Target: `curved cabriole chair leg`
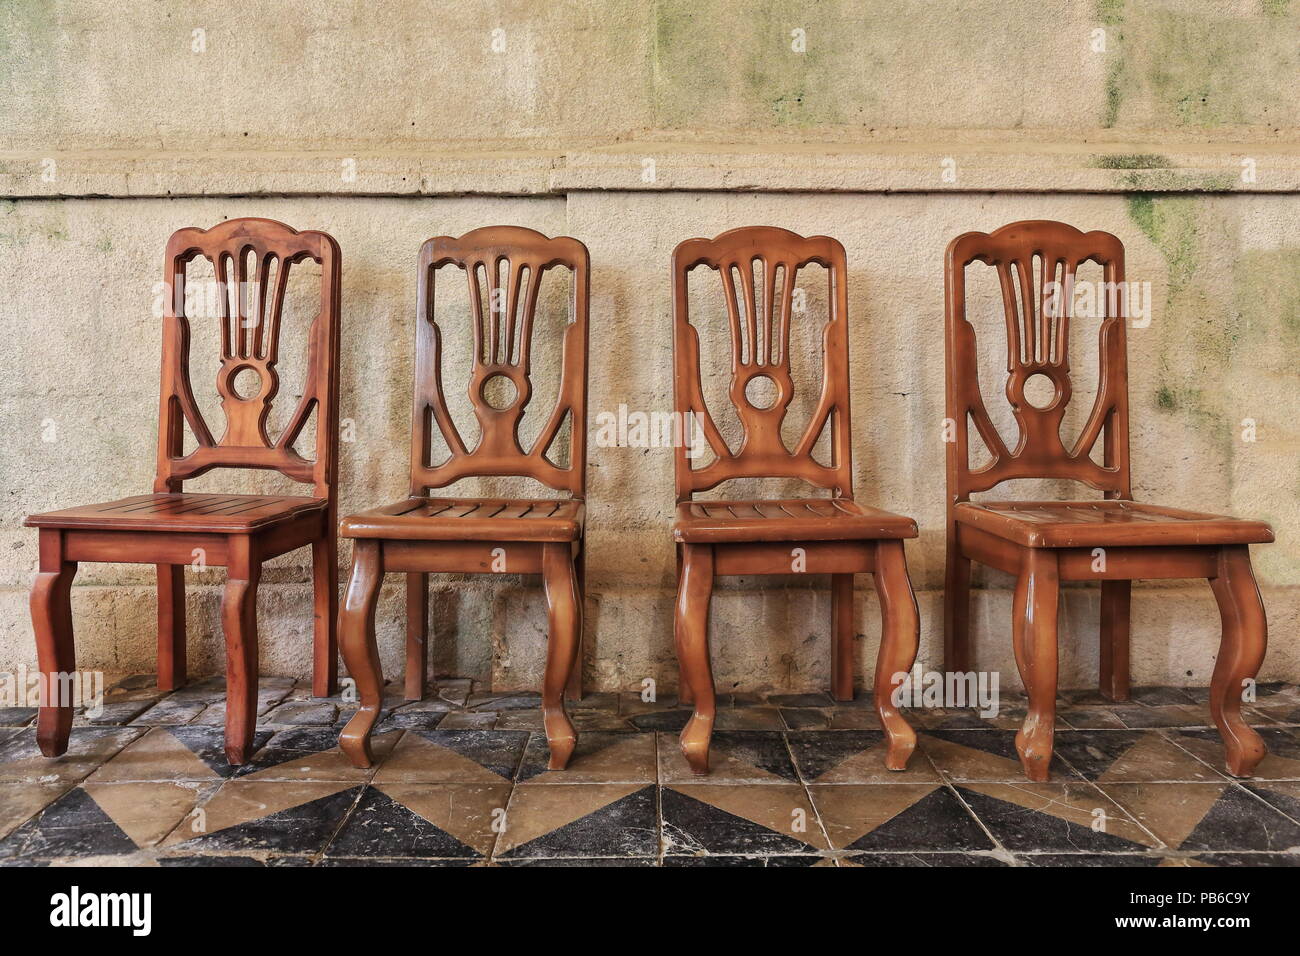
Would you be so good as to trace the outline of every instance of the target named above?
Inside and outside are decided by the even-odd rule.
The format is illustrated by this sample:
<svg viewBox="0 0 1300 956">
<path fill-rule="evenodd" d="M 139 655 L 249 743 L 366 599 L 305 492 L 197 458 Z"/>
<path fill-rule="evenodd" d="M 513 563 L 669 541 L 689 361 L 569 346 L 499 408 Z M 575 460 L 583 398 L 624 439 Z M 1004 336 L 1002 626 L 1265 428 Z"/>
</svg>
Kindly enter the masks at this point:
<svg viewBox="0 0 1300 956">
<path fill-rule="evenodd" d="M 1058 670 L 1057 615 L 1059 592 L 1058 560 L 1051 549 L 1032 548 L 1026 550 L 1022 569 L 1017 581 L 1013 602 L 1013 642 L 1016 659 L 1029 701 L 1027 716 L 1021 729 L 1016 735 L 1015 744 L 1027 777 L 1034 782 L 1048 781 L 1053 751 Z"/>
<path fill-rule="evenodd" d="M 1267 641 L 1267 624 L 1264 608 L 1252 570 L 1247 545 L 1221 548 L 1218 561 L 1219 573 L 1210 582 L 1220 609 L 1222 624 L 1221 646 L 1212 678 L 1210 703 L 1211 713 L 1225 744 L 1227 772 L 1237 777 L 1250 777 L 1267 752 L 1266 746 L 1258 733 L 1246 724 L 1241 714 L 1243 686 L 1256 676 L 1265 656 Z"/>
<path fill-rule="evenodd" d="M 383 575 L 381 545 L 379 541 L 355 539 L 352 573 L 340 612 L 339 631 L 342 654 L 349 673 L 356 684 L 360 707 L 345 727 L 340 737 L 340 748 L 356 768 L 370 767 L 373 760 L 369 736 L 380 715 L 382 704 L 382 674 L 375 636 L 375 609 Z"/>
<path fill-rule="evenodd" d="M 693 773 L 706 775 L 709 765 L 709 750 L 716 710 L 715 693 L 711 668 L 708 634 L 709 605 L 713 583 L 713 549 L 708 546 L 687 545 L 685 549 L 676 613 L 676 637 L 681 673 L 693 696 L 694 712 L 680 735 L 680 747 Z"/>
<path fill-rule="evenodd" d="M 916 745 L 916 734 L 895 705 L 892 698 L 896 675 L 909 672 L 915 660 L 919 645 L 919 614 L 907 571 L 903 542 L 898 540 L 877 542 L 875 583 L 882 612 L 882 636 L 875 673 L 873 694 L 875 707 L 887 739 L 886 767 L 895 771 L 904 771 Z"/>
<path fill-rule="evenodd" d="M 543 687 L 543 720 L 550 753 L 549 770 L 565 770 L 578 741 L 576 731 L 565 709 L 564 698 L 579 651 L 582 615 L 576 570 L 569 544 L 549 543 L 542 546 L 543 581 L 548 609 L 549 631 Z"/>
</svg>

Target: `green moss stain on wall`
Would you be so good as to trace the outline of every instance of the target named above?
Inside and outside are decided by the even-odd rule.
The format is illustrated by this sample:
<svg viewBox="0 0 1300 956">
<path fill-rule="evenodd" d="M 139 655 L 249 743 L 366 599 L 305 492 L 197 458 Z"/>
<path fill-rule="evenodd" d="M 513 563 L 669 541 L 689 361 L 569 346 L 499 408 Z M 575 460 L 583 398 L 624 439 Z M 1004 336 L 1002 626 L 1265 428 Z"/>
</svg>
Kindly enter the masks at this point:
<svg viewBox="0 0 1300 956">
<path fill-rule="evenodd" d="M 1279 544 L 1257 550 L 1257 571 L 1274 583 L 1300 584 L 1300 550 L 1294 545 L 1300 522 L 1300 457 L 1295 453 L 1300 440 L 1300 313 L 1300 245 L 1243 250 L 1234 267 L 1234 277 L 1238 364 L 1235 379 L 1229 382 L 1228 394 L 1256 394 L 1256 400 L 1235 407 L 1233 419 L 1255 418 L 1259 445 L 1243 447 L 1243 459 L 1253 472 L 1245 478 L 1258 500 L 1255 516 L 1270 521 L 1277 531 Z M 1250 391 L 1242 389 L 1243 378 L 1250 381 Z M 1254 474 L 1254 468 L 1266 469 L 1264 474 Z"/>
<path fill-rule="evenodd" d="M 1230 361 L 1237 335 L 1230 305 L 1214 292 L 1219 269 L 1208 266 L 1202 239 L 1198 198 L 1136 194 L 1127 197 L 1129 217 L 1162 254 L 1167 266 L 1167 290 L 1164 306 L 1154 317 L 1153 330 L 1158 337 L 1157 381 L 1131 385 L 1136 401 L 1162 413 L 1186 416 L 1199 428 L 1209 430 L 1217 443 L 1230 441 L 1230 423 L 1217 398 L 1218 391 L 1210 386 Z"/>
<path fill-rule="evenodd" d="M 1124 16 L 1125 0 L 1097 0 L 1096 9 L 1096 15 L 1098 20 L 1105 25 L 1110 26 L 1122 24 Z"/>
<path fill-rule="evenodd" d="M 1166 169 L 1174 167 L 1172 161 L 1166 157 L 1156 154 L 1104 154 L 1096 157 L 1093 164 L 1098 168 L 1109 169 Z"/>
<path fill-rule="evenodd" d="M 1105 128 L 1113 127 L 1117 122 L 1123 101 L 1126 82 L 1125 60 L 1122 54 L 1124 37 L 1124 0 L 1098 0 L 1096 16 L 1106 30 L 1109 64 L 1106 71 L 1104 108 L 1101 124 Z"/>
<path fill-rule="evenodd" d="M 1300 363 L 1300 248 L 1293 247 L 1273 250 L 1252 250 L 1244 253 L 1236 269 L 1236 305 L 1241 318 L 1243 337 L 1251 347 L 1261 366 L 1278 371 L 1287 371 L 1293 374 Z"/>
<path fill-rule="evenodd" d="M 58 61 L 58 43 L 62 26 L 57 9 L 52 9 L 48 0 L 7 0 L 0 4 L 0 72 L 7 80 L 0 83 L 0 115 L 11 117 L 19 114 L 20 106 L 25 103 L 43 104 L 45 109 L 59 93 L 68 76 Z M 20 76 L 23 82 L 13 82 L 10 78 Z"/>
<path fill-rule="evenodd" d="M 706 7 L 683 0 L 660 0 L 654 7 L 653 79 L 656 121 L 662 127 L 814 127 L 861 123 L 875 97 L 865 83 L 869 58 L 855 52 L 851 38 L 862 29 L 849 29 L 853 8 L 809 6 L 789 0 L 730 8 Z M 795 50 L 794 30 L 802 30 L 802 53 Z"/>
<path fill-rule="evenodd" d="M 1290 126 L 1300 120 L 1300 106 L 1287 83 L 1278 83 L 1278 77 L 1294 77 L 1300 70 L 1300 44 L 1296 43 L 1300 14 L 1286 2 L 1265 0 L 1253 16 L 1216 16 L 1198 9 L 1174 10 L 1127 6 L 1119 0 L 1100 0 L 1095 15 L 1107 30 L 1108 54 L 1114 61 L 1108 66 L 1102 125 L 1154 128 L 1241 125 Z"/>
</svg>

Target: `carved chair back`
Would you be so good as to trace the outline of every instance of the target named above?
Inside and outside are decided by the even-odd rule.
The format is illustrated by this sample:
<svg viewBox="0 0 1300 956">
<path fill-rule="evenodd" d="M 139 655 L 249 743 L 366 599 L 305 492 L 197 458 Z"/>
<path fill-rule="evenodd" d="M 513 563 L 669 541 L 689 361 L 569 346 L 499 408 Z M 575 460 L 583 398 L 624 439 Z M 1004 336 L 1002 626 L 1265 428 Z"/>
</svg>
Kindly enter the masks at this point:
<svg viewBox="0 0 1300 956">
<path fill-rule="evenodd" d="M 804 237 L 776 227 L 746 227 L 728 231 L 713 239 L 695 238 L 680 243 L 673 253 L 674 375 L 675 409 L 680 417 L 693 416 L 715 458 L 707 466 L 693 467 L 685 440 L 678 442 L 675 452 L 676 495 L 679 502 L 734 478 L 795 478 L 843 497 L 852 497 L 847 322 L 846 259 L 842 244 L 827 236 Z M 739 447 L 732 453 L 706 406 L 700 372 L 700 337 L 689 316 L 688 274 L 698 266 L 708 266 L 721 280 L 728 314 L 732 367 L 728 396 L 743 430 Z M 805 430 L 791 449 L 782 438 L 782 427 L 794 394 L 790 348 L 792 311 L 798 270 L 815 262 L 827 271 L 829 315 L 822 334 L 822 378 L 818 402 Z M 762 379 L 775 388 L 776 398 L 768 407 L 752 399 L 750 384 Z M 830 421 L 830 463 L 824 466 L 813 457 L 813 450 Z"/>
<path fill-rule="evenodd" d="M 1130 498 L 1126 340 L 1127 302 L 1124 285 L 1124 250 L 1119 238 L 1101 231 L 1082 232 L 1069 225 L 1051 221 L 1015 222 L 988 234 L 973 232 L 956 237 L 947 248 L 945 267 L 947 417 L 954 432 L 947 446 L 947 477 L 949 506 L 1015 478 L 1056 478 L 1080 481 L 1112 498 Z M 979 387 L 976 329 L 966 318 L 966 268 L 976 261 L 997 270 L 1006 330 L 1006 396 L 1019 431 L 1015 445 L 1008 447 L 992 422 Z M 1093 407 L 1076 440 L 1067 448 L 1059 432 L 1073 394 L 1069 348 L 1078 267 L 1090 260 L 1102 266 L 1104 286 L 1094 298 L 1100 314 L 1098 387 Z M 1034 376 L 1044 375 L 1054 387 L 1051 399 L 1039 408 L 1026 398 L 1026 383 Z M 990 462 L 974 469 L 970 466 L 969 429 L 971 423 L 989 451 Z M 1104 441 L 1101 465 L 1091 456 L 1099 437 Z"/>
<path fill-rule="evenodd" d="M 589 264 L 589 252 L 582 243 L 569 237 L 552 238 L 523 227 L 497 226 L 476 229 L 459 238 L 443 236 L 425 241 L 419 256 L 418 310 L 410 492 L 417 496 L 467 477 L 508 476 L 530 478 L 547 487 L 581 499 L 585 495 Z M 442 266 L 456 266 L 468 281 L 473 353 L 468 395 L 481 435 L 475 447 L 467 448 L 450 414 L 443 387 L 443 337 L 434 315 L 436 274 Z M 562 337 L 560 379 L 556 401 L 538 435 L 527 450 L 520 443 L 519 424 L 533 393 L 532 356 L 539 291 L 545 271 L 560 266 L 572 271 L 571 315 Z M 568 417 L 570 442 L 567 467 L 555 464 L 547 455 Z M 513 395 L 499 408 L 489 402 L 485 390 L 497 378 L 506 378 L 513 387 Z M 435 425 L 447 446 L 449 457 L 437 465 L 430 462 Z"/>
<path fill-rule="evenodd" d="M 341 257 L 337 242 L 319 230 L 299 232 L 282 223 L 260 218 L 231 219 L 210 229 L 184 228 L 171 235 L 166 252 L 160 420 L 155 491 L 179 492 L 183 482 L 217 468 L 271 469 L 313 487 L 314 497 L 334 499 L 338 429 L 338 376 Z M 278 437 L 268 435 L 267 422 L 280 385 L 277 369 L 285 298 L 291 269 L 308 258 L 321 266 L 319 307 L 311 321 L 307 337 L 307 363 L 301 396 Z M 195 399 L 190 372 L 191 321 L 186 312 L 189 264 L 200 257 L 210 262 L 215 276 L 220 358 L 216 384 L 226 425 L 219 439 L 215 438 Z M 307 460 L 293 447 L 315 409 L 315 458 Z M 237 390 L 236 377 L 252 370 L 257 386 Z M 198 446 L 185 455 L 183 428 L 188 424 Z"/>
</svg>

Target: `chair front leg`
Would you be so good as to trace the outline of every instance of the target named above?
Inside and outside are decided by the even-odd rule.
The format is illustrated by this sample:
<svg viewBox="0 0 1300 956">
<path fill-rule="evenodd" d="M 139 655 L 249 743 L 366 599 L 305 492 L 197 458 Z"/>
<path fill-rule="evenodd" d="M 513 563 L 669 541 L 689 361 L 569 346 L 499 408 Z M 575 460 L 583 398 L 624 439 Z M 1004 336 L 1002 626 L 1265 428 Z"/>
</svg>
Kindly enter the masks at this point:
<svg viewBox="0 0 1300 956">
<path fill-rule="evenodd" d="M 313 697 L 330 697 L 337 693 L 338 655 L 337 622 L 338 596 L 338 574 L 337 533 L 332 510 L 327 520 L 328 525 L 324 537 L 312 542 L 314 608 L 313 647 Z"/>
<path fill-rule="evenodd" d="M 709 750 L 716 710 L 715 695 L 708 640 L 708 618 L 714 572 L 713 547 L 706 545 L 686 545 L 676 611 L 676 642 L 681 676 L 689 688 L 694 702 L 694 712 L 680 735 L 680 747 L 693 773 L 702 775 L 708 772 Z"/>
<path fill-rule="evenodd" d="M 543 580 L 548 609 L 549 632 L 543 686 L 543 721 L 550 751 L 549 770 L 564 770 L 576 746 L 577 734 L 565 710 L 564 696 L 578 653 L 582 622 L 582 611 L 575 567 L 569 545 L 564 543 L 545 543 L 542 556 Z"/>
<path fill-rule="evenodd" d="M 1217 576 L 1210 580 L 1221 614 L 1223 635 L 1212 679 L 1210 702 L 1211 713 L 1225 744 L 1227 771 L 1235 777 L 1249 777 L 1268 751 L 1260 735 L 1246 724 L 1241 714 L 1243 687 L 1255 678 L 1264 659 L 1267 645 L 1267 621 L 1262 601 L 1252 570 L 1247 545 L 1220 548 Z"/>
<path fill-rule="evenodd" d="M 353 563 L 351 575 L 340 612 L 339 625 L 340 643 L 344 662 L 355 683 L 360 705 L 340 735 L 340 747 L 355 767 L 368 768 L 373 761 L 370 745 L 370 734 L 380 715 L 382 704 L 382 674 L 374 627 L 375 610 L 383 576 L 381 542 L 373 539 L 355 539 L 353 545 Z"/>
<path fill-rule="evenodd" d="M 1022 568 L 1017 580 L 1013 602 L 1013 638 L 1015 657 L 1029 700 L 1027 716 L 1015 742 L 1025 773 L 1031 781 L 1042 782 L 1048 780 L 1053 750 L 1058 670 L 1057 617 L 1059 594 L 1058 556 L 1051 549 L 1031 548 L 1024 551 Z"/>
<path fill-rule="evenodd" d="M 160 564 L 156 566 L 157 582 L 158 627 L 157 634 L 157 687 L 159 691 L 174 691 L 186 682 L 187 662 L 184 565 Z"/>
<path fill-rule="evenodd" d="M 261 560 L 254 542 L 249 536 L 230 537 L 226 584 L 222 602 L 222 618 L 225 641 L 227 682 L 225 727 L 225 751 L 230 765 L 242 765 L 250 759 L 255 729 L 258 695 L 258 645 L 256 601 L 261 572 Z"/>
<path fill-rule="evenodd" d="M 886 765 L 889 770 L 903 771 L 916 745 L 916 734 L 899 711 L 892 698 L 897 674 L 908 674 L 915 661 L 919 645 L 919 613 L 908 575 L 903 542 L 899 540 L 877 542 L 874 579 L 882 612 L 882 636 L 875 672 L 873 692 L 874 703 L 887 739 Z"/>
<path fill-rule="evenodd" d="M 1111 701 L 1121 702 L 1129 700 L 1130 686 L 1130 621 L 1131 581 L 1125 580 L 1102 581 L 1101 592 L 1100 652 L 1099 682 L 1101 695 Z"/>
<path fill-rule="evenodd" d="M 678 706 L 685 707 L 694 706 L 694 697 L 689 684 L 681 670 L 680 663 L 682 657 L 680 643 L 680 628 L 675 626 L 675 649 L 679 663 L 678 695 L 677 700 Z M 680 589 L 682 578 L 685 546 L 678 543 L 675 547 L 676 567 L 676 579 L 678 588 Z"/>
<path fill-rule="evenodd" d="M 30 611 L 37 645 L 38 663 L 41 672 L 40 701 L 37 724 L 37 742 L 42 753 L 48 757 L 56 757 L 66 752 L 72 725 L 73 713 L 72 701 L 65 696 L 72 686 L 70 678 L 76 667 L 70 601 L 70 589 L 77 570 L 77 563 L 63 560 L 62 535 L 58 530 L 42 530 L 39 534 L 40 567 L 30 594 Z"/>
<path fill-rule="evenodd" d="M 851 701 L 853 697 L 853 594 L 854 576 L 850 573 L 832 575 L 832 651 L 831 672 L 832 694 L 837 701 Z"/>
</svg>

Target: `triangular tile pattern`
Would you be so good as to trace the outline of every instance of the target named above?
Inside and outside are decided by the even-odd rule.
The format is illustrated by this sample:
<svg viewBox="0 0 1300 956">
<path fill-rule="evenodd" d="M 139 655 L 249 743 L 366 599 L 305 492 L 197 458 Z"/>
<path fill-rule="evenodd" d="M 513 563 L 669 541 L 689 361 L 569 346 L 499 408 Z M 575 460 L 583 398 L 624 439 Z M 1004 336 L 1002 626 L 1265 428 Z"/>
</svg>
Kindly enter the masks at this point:
<svg viewBox="0 0 1300 956">
<path fill-rule="evenodd" d="M 83 786 L 104 812 L 141 848 L 153 846 L 165 837 L 194 810 L 196 804 L 210 795 L 216 785 L 181 782 L 140 782 L 119 784 L 86 782 Z"/>
<path fill-rule="evenodd" d="M 283 854 L 312 855 L 322 851 L 356 801 L 361 788 L 340 782 L 334 783 L 319 782 L 288 785 L 276 783 L 237 780 L 226 783 L 190 824 L 181 826 L 165 841 L 165 845 L 189 851 L 268 851 Z"/>
<path fill-rule="evenodd" d="M 944 775 L 955 780 L 1013 780 L 1024 779 L 1022 765 L 1015 747 L 1015 731 L 994 729 L 976 730 L 929 730 L 919 736 L 920 747 Z M 1056 752 L 1049 767 L 1053 778 L 1078 777 L 1077 773 L 1062 760 L 1061 754 Z"/>
<path fill-rule="evenodd" d="M 798 770 L 804 782 L 816 784 L 866 783 L 926 780 L 938 782 L 940 778 L 924 754 L 914 754 L 905 775 L 889 770 L 884 763 L 887 748 L 884 733 L 877 731 L 845 730 L 835 732 L 813 731 L 788 732 L 786 736 Z"/>
<path fill-rule="evenodd" d="M 412 857 L 481 859 L 484 855 L 419 815 L 381 790 L 372 787 L 367 789 L 355 810 L 328 848 L 327 857 L 408 858 Z"/>
<path fill-rule="evenodd" d="M 1112 852 L 1142 851 L 1156 842 L 1096 788 L 1073 784 L 1003 785 L 958 785 L 958 794 L 1004 846 L 1011 850 L 1037 850 Z"/>
<path fill-rule="evenodd" d="M 251 764 L 235 769 L 224 762 L 221 683 L 200 682 L 158 701 L 126 727 L 75 727 L 68 755 L 49 761 L 36 750 L 31 715 L 0 711 L 0 865 L 38 865 L 104 858 L 134 864 L 245 866 L 483 865 L 854 866 L 1222 866 L 1297 865 L 1300 845 L 1300 726 L 1300 693 L 1260 686 L 1260 700 L 1247 714 L 1271 749 L 1254 779 L 1240 784 L 1224 776 L 1222 742 L 1205 721 L 1205 692 L 1138 688 L 1130 705 L 1110 705 L 1091 694 L 1071 694 L 1056 736 L 1058 760 L 1049 785 L 1025 782 L 1014 747 L 1014 726 L 965 711 L 911 713 L 922 739 L 907 772 L 883 769 L 883 741 L 870 709 L 824 698 L 723 695 L 710 775 L 696 778 L 681 760 L 675 733 L 638 733 L 632 721 L 675 730 L 688 712 L 671 702 L 644 702 L 634 695 L 591 695 L 576 707 L 581 743 L 566 772 L 551 771 L 535 695 L 474 693 L 466 681 L 458 698 L 402 705 L 399 686 L 389 685 L 393 719 L 373 740 L 377 767 L 354 769 L 337 747 L 337 732 L 352 708 L 339 701 L 311 702 L 306 685 L 283 682 L 262 687 L 257 745 Z M 343 716 L 333 726 L 301 723 L 336 709 Z M 123 685 L 124 716 L 142 697 Z M 1097 809 L 1104 810 L 1105 828 L 1093 829 Z"/>
<path fill-rule="evenodd" d="M 85 789 L 78 786 L 53 803 L 39 816 L 15 830 L 0 846 L 0 858 L 61 858 L 116 855 L 134 853 L 139 846 L 99 805 Z"/>
<path fill-rule="evenodd" d="M 800 782 L 783 733 L 756 731 L 715 731 L 712 737 L 708 780 L 721 783 L 795 783 Z M 675 735 L 659 734 L 660 780 L 666 783 L 689 782 L 699 779 L 691 770 L 681 752 Z"/>
<path fill-rule="evenodd" d="M 513 781 L 529 739 L 528 731 L 446 730 L 406 731 L 392 753 L 376 774 L 375 782 L 454 782 L 487 784 Z"/>
<path fill-rule="evenodd" d="M 826 846 L 814 813 L 810 811 L 802 787 L 744 787 L 698 784 L 661 788 L 661 801 L 665 855 L 739 854 L 765 856 L 813 853 Z M 807 828 L 802 832 L 794 830 L 796 821 Z"/>
<path fill-rule="evenodd" d="M 1259 799 L 1242 787 L 1233 785 L 1223 792 L 1180 845 L 1184 850 L 1219 850 L 1233 848 L 1246 848 L 1264 851 L 1300 851 L 1300 824 L 1276 811 L 1266 816 L 1260 813 Z"/>
<path fill-rule="evenodd" d="M 505 858 L 572 857 L 654 857 L 659 849 L 655 787 L 651 785 L 533 785 L 516 786 L 510 802 L 505 830 L 499 837 L 495 856 Z"/>
<path fill-rule="evenodd" d="M 656 779 L 656 748 L 654 734 L 634 734 L 619 732 L 580 732 L 576 749 L 564 771 L 548 771 L 549 747 L 544 734 L 534 733 L 530 740 L 517 776 L 517 782 L 582 783 L 618 783 L 627 782 L 654 783 Z"/>
<path fill-rule="evenodd" d="M 947 787 L 939 785 L 874 784 L 858 786 L 829 786 L 812 788 L 813 797 L 833 844 L 840 849 L 855 851 L 980 851 L 994 849 L 994 843 L 978 822 Z"/>
</svg>

